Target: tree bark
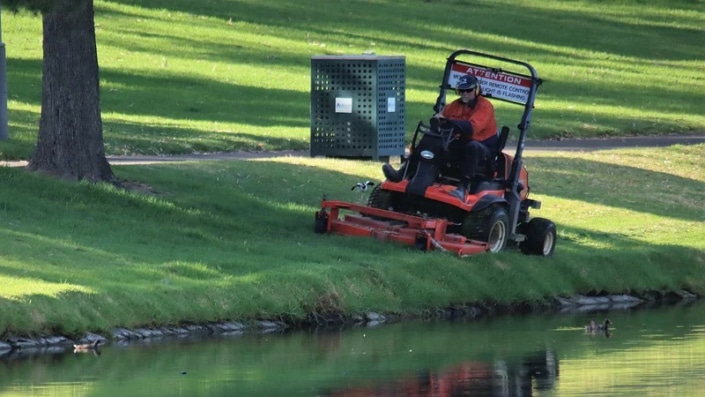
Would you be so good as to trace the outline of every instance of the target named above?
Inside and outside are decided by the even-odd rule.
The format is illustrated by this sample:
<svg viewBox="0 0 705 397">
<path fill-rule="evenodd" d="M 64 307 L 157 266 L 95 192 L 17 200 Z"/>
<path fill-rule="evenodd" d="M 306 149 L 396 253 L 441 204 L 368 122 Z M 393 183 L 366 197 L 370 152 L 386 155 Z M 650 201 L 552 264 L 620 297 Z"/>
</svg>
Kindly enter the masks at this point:
<svg viewBox="0 0 705 397">
<path fill-rule="evenodd" d="M 71 180 L 105 181 L 116 184 L 116 179 L 105 156 L 103 140 L 99 90 L 99 74 L 95 33 L 93 0 L 57 0 L 53 9 L 43 12 L 43 88 L 41 113 L 37 145 L 28 166 L 29 170 L 46 172 Z"/>
</svg>

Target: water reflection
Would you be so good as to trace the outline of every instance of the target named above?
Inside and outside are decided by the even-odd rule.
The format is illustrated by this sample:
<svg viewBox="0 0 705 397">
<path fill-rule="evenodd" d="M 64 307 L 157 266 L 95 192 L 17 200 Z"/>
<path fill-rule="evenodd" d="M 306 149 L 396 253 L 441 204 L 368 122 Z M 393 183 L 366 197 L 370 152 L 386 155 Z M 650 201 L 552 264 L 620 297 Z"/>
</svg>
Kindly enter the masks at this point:
<svg viewBox="0 0 705 397">
<path fill-rule="evenodd" d="M 549 314 L 499 317 L 477 321 L 397 324 L 371 328 L 298 332 L 281 335 L 251 335 L 203 340 L 186 339 L 164 343 L 147 343 L 127 346 L 105 345 L 98 355 L 89 352 L 74 355 L 73 350 L 36 355 L 14 355 L 0 359 L 0 396 L 404 396 L 636 396 L 651 395 L 695 396 L 705 389 L 705 303 L 658 309 L 610 312 L 611 332 L 586 332 L 584 326 L 591 320 L 601 322 L 607 313 Z"/>
<path fill-rule="evenodd" d="M 553 351 L 541 351 L 528 356 L 517 362 L 507 362 L 499 359 L 493 363 L 487 362 L 464 362 L 449 368 L 436 371 L 432 370 L 419 371 L 415 376 L 386 381 L 379 384 L 356 386 L 330 391 L 325 391 L 319 395 L 331 397 L 400 397 L 404 396 L 421 397 L 481 396 L 485 397 L 504 396 L 534 396 L 533 390 L 540 392 L 554 389 L 558 374 L 558 360 Z"/>
</svg>

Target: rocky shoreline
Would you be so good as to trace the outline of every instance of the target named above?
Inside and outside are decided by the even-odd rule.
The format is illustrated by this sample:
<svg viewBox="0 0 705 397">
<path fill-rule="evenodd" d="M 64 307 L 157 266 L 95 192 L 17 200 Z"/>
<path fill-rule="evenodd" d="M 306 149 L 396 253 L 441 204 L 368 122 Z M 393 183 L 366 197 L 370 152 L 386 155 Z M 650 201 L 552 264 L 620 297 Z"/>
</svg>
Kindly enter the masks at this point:
<svg viewBox="0 0 705 397">
<path fill-rule="evenodd" d="M 223 336 L 238 336 L 247 333 L 277 333 L 292 329 L 320 326 L 364 326 L 373 327 L 386 323 L 397 322 L 407 317 L 402 315 L 369 312 L 348 317 L 341 315 L 312 314 L 306 320 L 297 322 L 283 321 L 257 321 L 247 322 L 233 321 L 205 324 L 197 324 L 174 327 L 140 328 L 135 329 L 115 328 L 107 335 L 89 333 L 75 340 L 65 336 L 51 336 L 35 338 L 23 337 L 9 337 L 0 342 L 0 359 L 15 356 L 61 353 L 78 349 L 77 345 L 88 344 L 98 341 L 103 344 L 109 343 L 123 345 L 135 343 L 167 340 L 177 338 Z M 463 306 L 456 306 L 435 311 L 423 317 L 448 319 L 461 318 L 476 318 L 499 314 L 548 310 L 564 313 L 573 312 L 587 312 L 631 309 L 652 304 L 672 304 L 684 301 L 694 301 L 701 298 L 687 290 L 662 292 L 654 291 L 639 296 L 627 295 L 577 295 L 569 297 L 559 297 L 540 303 L 527 304 L 501 305 L 489 303 Z"/>
</svg>

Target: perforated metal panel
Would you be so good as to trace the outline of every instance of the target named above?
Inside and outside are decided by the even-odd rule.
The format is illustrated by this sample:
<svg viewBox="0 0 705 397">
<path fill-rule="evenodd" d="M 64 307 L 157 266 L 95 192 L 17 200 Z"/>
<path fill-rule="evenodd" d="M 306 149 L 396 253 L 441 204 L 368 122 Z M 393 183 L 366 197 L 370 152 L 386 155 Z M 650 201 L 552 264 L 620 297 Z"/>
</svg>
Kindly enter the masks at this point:
<svg viewBox="0 0 705 397">
<path fill-rule="evenodd" d="M 405 58 L 401 56 L 320 56 L 311 58 L 311 156 L 352 157 L 370 157 L 377 160 L 381 157 L 404 155 L 405 145 Z"/>
</svg>

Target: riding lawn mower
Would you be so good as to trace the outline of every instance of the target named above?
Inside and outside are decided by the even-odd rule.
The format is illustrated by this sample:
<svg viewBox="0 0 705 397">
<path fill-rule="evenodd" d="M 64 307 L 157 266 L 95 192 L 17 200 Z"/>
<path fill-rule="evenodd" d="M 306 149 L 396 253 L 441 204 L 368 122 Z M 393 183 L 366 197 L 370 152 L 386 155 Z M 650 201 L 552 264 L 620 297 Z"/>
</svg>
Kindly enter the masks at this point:
<svg viewBox="0 0 705 397">
<path fill-rule="evenodd" d="M 412 140 L 411 151 L 420 154 L 415 172 L 406 172 L 400 181 L 386 180 L 373 188 L 366 205 L 325 199 L 316 213 L 314 231 L 318 233 L 333 233 L 355 236 L 364 236 L 411 245 L 423 250 L 439 250 L 452 252 L 462 256 L 485 252 L 496 253 L 508 247 L 517 248 L 527 255 L 552 256 L 556 241 L 556 228 L 553 222 L 544 218 L 530 216 L 529 210 L 541 208 L 541 202 L 529 198 L 530 187 L 527 172 L 522 162 L 525 139 L 529 129 L 536 93 L 542 81 L 530 63 L 464 49 L 452 53 L 447 60 L 439 95 L 433 109 L 438 114 L 446 104 L 446 91 L 455 89 L 460 76 L 470 74 L 476 77 L 486 98 L 524 106 L 517 129 L 516 151 L 512 154 L 504 152 L 512 128 L 503 125 L 498 132 L 498 145 L 489 156 L 481 172 L 473 177 L 464 201 L 451 194 L 461 179 L 460 167 L 450 154 L 449 148 L 462 134 L 459 125 L 449 120 L 442 122 L 418 123 Z M 419 145 L 422 135 L 428 138 L 423 140 L 432 144 Z M 498 64 L 503 67 L 489 66 L 485 63 Z"/>
</svg>

